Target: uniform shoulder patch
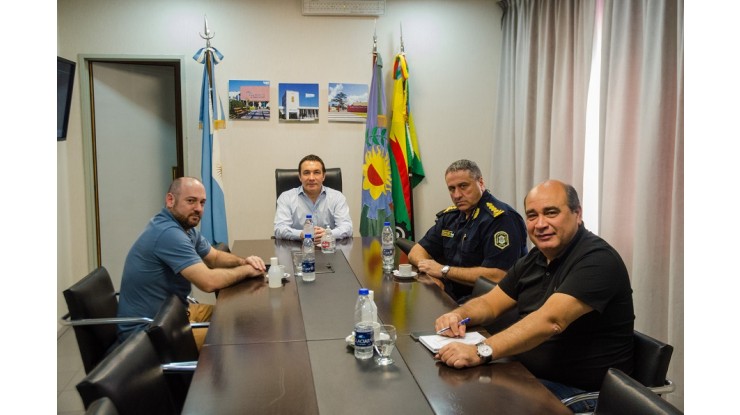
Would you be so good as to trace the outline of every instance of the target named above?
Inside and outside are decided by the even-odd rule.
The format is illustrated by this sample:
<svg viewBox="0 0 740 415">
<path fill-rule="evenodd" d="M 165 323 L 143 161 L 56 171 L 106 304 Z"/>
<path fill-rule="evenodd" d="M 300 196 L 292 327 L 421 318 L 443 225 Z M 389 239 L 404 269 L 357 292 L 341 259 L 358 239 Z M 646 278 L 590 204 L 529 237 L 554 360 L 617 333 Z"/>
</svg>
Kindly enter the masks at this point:
<svg viewBox="0 0 740 415">
<path fill-rule="evenodd" d="M 507 232 L 503 231 L 498 231 L 500 232 L 495 233 L 493 240 L 494 245 L 498 248 L 503 250 L 504 249 L 509 246 L 510 241 L 509 240 L 509 236 Z"/>
<path fill-rule="evenodd" d="M 493 215 L 495 217 L 496 217 L 504 213 L 505 213 L 505 211 L 497 208 L 491 202 L 487 202 L 486 205 L 486 206 L 490 211 Z"/>
<path fill-rule="evenodd" d="M 436 214 L 437 218 L 438 217 L 450 212 L 456 211 L 459 209 L 454 205 L 452 205 L 441 211 Z"/>
</svg>

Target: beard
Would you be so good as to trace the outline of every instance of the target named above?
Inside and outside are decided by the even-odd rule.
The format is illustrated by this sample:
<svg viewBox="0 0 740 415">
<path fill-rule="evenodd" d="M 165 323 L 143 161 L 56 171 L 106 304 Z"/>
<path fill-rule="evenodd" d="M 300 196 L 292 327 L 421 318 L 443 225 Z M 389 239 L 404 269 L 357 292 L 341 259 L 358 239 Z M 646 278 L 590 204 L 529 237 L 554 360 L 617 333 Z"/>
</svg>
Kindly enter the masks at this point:
<svg viewBox="0 0 740 415">
<path fill-rule="evenodd" d="M 186 231 L 198 225 L 201 219 L 198 215 L 194 213 L 190 215 L 185 215 L 179 214 L 173 211 L 172 214 L 174 217 Z"/>
</svg>

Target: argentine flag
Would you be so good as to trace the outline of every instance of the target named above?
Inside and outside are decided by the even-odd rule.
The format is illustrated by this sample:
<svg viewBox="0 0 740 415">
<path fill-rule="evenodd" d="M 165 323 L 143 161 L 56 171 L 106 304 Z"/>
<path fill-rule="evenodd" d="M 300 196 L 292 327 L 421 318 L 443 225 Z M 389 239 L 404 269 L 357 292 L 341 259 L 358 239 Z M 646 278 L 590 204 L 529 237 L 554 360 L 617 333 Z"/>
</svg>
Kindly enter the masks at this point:
<svg viewBox="0 0 740 415">
<path fill-rule="evenodd" d="M 199 121 L 202 132 L 202 157 L 201 176 L 206 192 L 207 199 L 201 223 L 201 234 L 214 245 L 220 242 L 229 243 L 228 237 L 222 174 L 223 170 L 221 162 L 220 140 L 217 134 L 218 130 L 225 128 L 226 124 L 224 113 L 216 88 L 214 67 L 222 60 L 223 56 L 219 51 L 212 47 L 201 48 L 194 56 L 193 59 L 204 65 L 200 111 Z"/>
</svg>

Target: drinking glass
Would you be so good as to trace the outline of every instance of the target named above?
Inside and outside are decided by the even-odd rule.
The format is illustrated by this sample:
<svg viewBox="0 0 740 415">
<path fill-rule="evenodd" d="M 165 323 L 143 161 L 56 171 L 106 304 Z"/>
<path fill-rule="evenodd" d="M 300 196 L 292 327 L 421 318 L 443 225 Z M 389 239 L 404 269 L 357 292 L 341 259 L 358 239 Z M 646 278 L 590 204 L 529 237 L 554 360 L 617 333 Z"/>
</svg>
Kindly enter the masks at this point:
<svg viewBox="0 0 740 415">
<path fill-rule="evenodd" d="M 396 338 L 397 340 L 396 328 L 392 325 L 380 325 L 379 333 L 374 342 L 374 346 L 379 355 L 375 360 L 376 364 L 383 366 L 392 364 L 394 361 L 390 356 L 395 346 Z"/>
<path fill-rule="evenodd" d="M 294 275 L 298 277 L 298 276 L 302 276 L 302 265 L 303 255 L 302 251 L 292 251 L 291 254 L 292 254 L 292 258 L 294 269 Z"/>
</svg>

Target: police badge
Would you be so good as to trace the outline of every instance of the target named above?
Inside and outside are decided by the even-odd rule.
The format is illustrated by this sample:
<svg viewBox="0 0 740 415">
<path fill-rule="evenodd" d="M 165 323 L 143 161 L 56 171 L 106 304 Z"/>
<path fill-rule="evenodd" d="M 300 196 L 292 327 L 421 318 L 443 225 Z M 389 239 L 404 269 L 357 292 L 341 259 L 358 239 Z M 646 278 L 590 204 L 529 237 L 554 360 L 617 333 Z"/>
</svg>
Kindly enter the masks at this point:
<svg viewBox="0 0 740 415">
<path fill-rule="evenodd" d="M 500 231 L 495 234 L 493 239 L 494 245 L 498 248 L 503 250 L 505 248 L 509 246 L 509 237 L 507 232 L 503 231 Z"/>
</svg>

